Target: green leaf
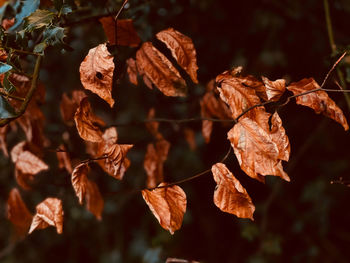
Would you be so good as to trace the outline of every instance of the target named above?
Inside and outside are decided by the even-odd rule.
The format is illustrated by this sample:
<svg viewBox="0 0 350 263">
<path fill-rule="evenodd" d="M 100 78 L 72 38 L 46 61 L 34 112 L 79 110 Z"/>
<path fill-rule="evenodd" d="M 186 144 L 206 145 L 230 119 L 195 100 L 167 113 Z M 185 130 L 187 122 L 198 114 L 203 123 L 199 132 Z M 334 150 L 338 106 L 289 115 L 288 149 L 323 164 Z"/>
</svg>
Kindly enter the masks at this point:
<svg viewBox="0 0 350 263">
<path fill-rule="evenodd" d="M 12 107 L 4 97 L 0 96 L 0 119 L 4 119 L 13 118 L 17 117 L 17 113 L 15 111 Z"/>
<path fill-rule="evenodd" d="M 24 0 L 23 3 L 21 10 L 16 16 L 15 19 L 16 23 L 8 30 L 13 32 L 14 31 L 22 24 L 23 20 L 38 9 L 40 2 L 40 0 Z"/>
<path fill-rule="evenodd" d="M 12 69 L 12 66 L 4 63 L 2 62 L 0 62 L 0 74 L 2 74 Z"/>
<path fill-rule="evenodd" d="M 3 82 L 4 88 L 6 92 L 10 94 L 14 92 L 16 89 L 16 88 L 13 83 L 9 80 L 9 75 L 10 75 L 8 71 L 6 74 L 5 72 L 5 76 Z"/>
<path fill-rule="evenodd" d="M 37 9 L 37 10 L 25 19 L 27 24 L 26 29 L 28 31 L 32 31 L 35 29 L 44 28 L 42 27 L 47 27 L 51 24 L 53 19 L 55 18 L 56 14 L 46 10 Z"/>
</svg>

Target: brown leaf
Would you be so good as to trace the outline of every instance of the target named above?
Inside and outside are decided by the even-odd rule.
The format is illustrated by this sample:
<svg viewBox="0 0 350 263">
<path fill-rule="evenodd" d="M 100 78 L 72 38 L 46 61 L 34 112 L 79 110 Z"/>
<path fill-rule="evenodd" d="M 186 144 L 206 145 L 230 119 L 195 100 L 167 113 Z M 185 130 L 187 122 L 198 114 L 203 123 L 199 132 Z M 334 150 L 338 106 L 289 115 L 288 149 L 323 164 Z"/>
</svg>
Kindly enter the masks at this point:
<svg viewBox="0 0 350 263">
<path fill-rule="evenodd" d="M 194 151 L 196 148 L 195 134 L 194 130 L 189 128 L 185 128 L 184 131 L 185 138 L 191 150 Z"/>
<path fill-rule="evenodd" d="M 87 97 L 84 91 L 77 90 L 73 90 L 75 91 L 72 91 L 72 98 L 69 98 L 67 94 L 63 93 L 61 100 L 60 106 L 60 110 L 62 118 L 65 123 L 70 126 L 73 126 L 74 122 L 74 117 L 75 113 L 81 102 L 83 98 Z"/>
<path fill-rule="evenodd" d="M 71 161 L 68 152 L 66 151 L 66 147 L 63 144 L 58 147 L 58 148 L 63 151 L 57 151 L 56 154 L 58 161 L 58 165 L 59 169 L 66 169 L 68 173 L 70 173 L 71 174 L 73 170 L 72 167 Z"/>
<path fill-rule="evenodd" d="M 102 121 L 93 114 L 92 111 L 90 104 L 87 97 L 81 101 L 79 106 L 76 111 L 74 118 L 78 132 L 81 138 L 87 141 L 96 142 L 103 142 L 102 133 L 100 129 L 97 125 L 95 125 L 96 121 L 99 124 L 104 124 L 103 121 Z"/>
<path fill-rule="evenodd" d="M 91 49 L 90 49 L 88 54 L 83 61 L 80 66 L 80 78 L 81 82 L 85 89 L 89 90 L 96 94 L 107 102 L 110 106 L 112 108 L 114 104 L 114 101 L 111 94 L 112 90 L 113 76 L 114 67 L 113 56 L 108 52 L 106 44 L 101 44 L 96 47 Z"/>
<path fill-rule="evenodd" d="M 103 168 L 103 170 L 111 176 L 121 181 L 123 177 L 130 164 L 130 160 L 126 156 L 127 152 L 133 147 L 133 145 L 123 144 L 104 144 L 99 151 L 100 154 L 97 156 L 102 156 L 106 155 L 107 158 L 98 161 L 99 165 Z"/>
<path fill-rule="evenodd" d="M 103 218 L 101 217 L 104 205 L 104 202 L 98 187 L 95 182 L 88 180 L 89 167 L 87 163 L 81 163 L 74 168 L 71 179 L 73 187 L 81 205 L 83 204 L 83 200 L 85 199 L 86 205 L 87 210 L 94 214 L 97 219 L 100 220 Z"/>
<path fill-rule="evenodd" d="M 54 198 L 46 198 L 45 200 L 36 206 L 36 213 L 33 218 L 30 228 L 29 233 L 27 234 L 31 234 L 35 229 L 43 229 L 49 227 L 47 226 L 52 226 L 56 227 L 57 233 L 61 235 L 63 228 L 63 215 L 62 202 L 60 199 Z"/>
<path fill-rule="evenodd" d="M 260 175 L 271 175 L 278 176 L 287 181 L 290 181 L 289 177 L 283 170 L 281 159 L 287 159 L 286 156 L 287 147 L 285 143 L 289 141 L 284 130 L 276 130 L 278 126 L 277 122 L 281 119 L 274 120 L 274 134 L 269 133 L 268 121 L 270 114 L 266 113 L 259 115 L 259 122 L 253 120 L 249 118 L 241 118 L 237 124 L 228 132 L 228 138 L 230 141 L 242 170 L 248 175 L 253 178 L 263 182 L 264 178 Z M 283 146 L 279 146 L 276 144 L 284 142 Z"/>
<path fill-rule="evenodd" d="M 137 68 L 136 61 L 132 58 L 130 58 L 126 60 L 127 67 L 127 71 L 129 79 L 130 82 L 135 85 L 138 85 L 137 74 Z"/>
<path fill-rule="evenodd" d="M 136 59 L 137 67 L 140 73 L 146 75 L 149 80 L 166 96 L 186 96 L 187 92 L 187 87 L 185 82 L 177 70 L 166 57 L 153 46 L 151 42 L 145 42 L 137 52 L 136 55 Z"/>
<path fill-rule="evenodd" d="M 166 44 L 166 45 L 171 51 L 172 55 L 176 60 L 179 65 L 188 73 L 194 83 L 198 83 L 197 76 L 197 71 L 198 69 L 196 57 L 196 51 L 193 44 L 192 40 L 188 37 L 177 31 L 172 28 L 169 28 L 160 32 L 156 34 L 157 38 Z"/>
<path fill-rule="evenodd" d="M 318 91 L 316 92 L 308 93 L 308 94 L 296 97 L 296 103 L 305 106 L 312 108 L 317 114 L 321 113 L 326 116 L 336 121 L 342 125 L 346 131 L 349 127 L 347 121 L 342 111 L 336 104 L 328 95 L 325 91 Z M 291 91 L 292 91 L 294 95 L 297 95 L 311 90 L 320 88 L 317 82 L 312 78 L 306 78 L 296 82 L 292 83 L 286 88 Z"/>
<path fill-rule="evenodd" d="M 154 189 L 155 190 L 142 190 L 142 194 L 143 198 L 149 207 L 153 214 L 157 219 L 162 227 L 167 230 L 172 234 L 181 227 L 183 219 L 184 214 L 186 210 L 186 206 L 187 202 L 185 192 L 177 185 L 167 187 Z M 163 183 L 158 186 L 167 186 Z"/>
<path fill-rule="evenodd" d="M 14 227 L 15 231 L 17 237 L 22 238 L 27 234 L 32 221 L 32 216 L 22 199 L 19 191 L 17 188 L 13 188 L 10 193 L 7 202 L 7 207 L 6 216 L 8 220 L 10 220 Z"/>
<path fill-rule="evenodd" d="M 291 152 L 289 140 L 286 134 L 285 130 L 282 125 L 282 121 L 279 116 L 277 112 L 276 112 L 272 115 L 271 120 L 271 124 L 270 133 L 272 137 L 272 139 L 276 144 L 278 148 L 279 152 L 278 159 L 286 161 L 288 161 L 290 156 L 290 152 Z"/>
<path fill-rule="evenodd" d="M 272 81 L 267 78 L 262 76 L 262 79 L 265 86 L 266 90 L 265 90 L 268 102 L 269 101 L 278 101 L 285 91 L 286 87 L 285 80 L 283 79 L 278 79 L 274 81 Z"/>
<path fill-rule="evenodd" d="M 163 165 L 167 158 L 170 147 L 170 143 L 164 139 L 158 141 L 154 144 L 148 144 L 146 153 L 144 161 L 144 168 L 147 174 L 147 183 L 146 181 L 147 188 L 152 188 L 159 184 L 159 183 L 163 181 Z"/>
<path fill-rule="evenodd" d="M 153 121 L 149 121 L 145 123 L 146 127 L 152 135 L 156 138 L 158 138 L 160 136 L 159 129 L 159 122 Z M 147 120 L 154 119 L 155 117 L 155 109 L 153 108 L 151 108 L 148 113 Z"/>
<path fill-rule="evenodd" d="M 22 172 L 17 168 L 15 166 L 15 178 L 18 185 L 23 189 L 27 191 L 31 190 L 32 189 L 31 185 L 33 182 L 35 178 L 34 175 L 28 174 L 26 174 Z"/>
<path fill-rule="evenodd" d="M 221 99 L 228 104 L 232 113 L 233 118 L 236 119 L 242 113 L 251 107 L 261 103 L 260 99 L 256 94 L 255 88 L 252 88 L 245 83 L 251 80 L 245 78 L 239 77 L 225 76 L 219 75 L 216 81 L 220 80 L 220 84 L 221 88 L 218 87 L 220 94 Z M 253 109 L 246 113 L 243 117 L 247 117 L 253 120 L 255 120 L 260 111 L 264 111 L 264 107 L 258 107 Z"/>
<path fill-rule="evenodd" d="M 255 207 L 250 197 L 245 189 L 223 163 L 218 163 L 212 166 L 212 171 L 214 179 L 217 184 L 214 194 L 214 202 L 217 207 L 224 212 L 230 213 L 235 215 L 240 218 L 248 218 L 254 221 L 253 214 L 255 210 Z"/>
<path fill-rule="evenodd" d="M 0 148 L 5 156 L 8 157 L 9 157 L 9 154 L 8 153 L 6 139 L 9 127 L 7 124 L 6 126 L 2 127 L 0 127 Z"/>
<path fill-rule="evenodd" d="M 137 47 L 141 41 L 137 33 L 134 28 L 132 19 L 118 19 L 117 22 L 117 40 L 116 42 L 115 34 L 116 28 L 115 21 L 113 16 L 108 16 L 110 17 L 104 17 L 98 20 L 101 22 L 101 23 L 108 40 L 109 44 L 114 45 L 128 46 L 133 47 Z"/>
</svg>

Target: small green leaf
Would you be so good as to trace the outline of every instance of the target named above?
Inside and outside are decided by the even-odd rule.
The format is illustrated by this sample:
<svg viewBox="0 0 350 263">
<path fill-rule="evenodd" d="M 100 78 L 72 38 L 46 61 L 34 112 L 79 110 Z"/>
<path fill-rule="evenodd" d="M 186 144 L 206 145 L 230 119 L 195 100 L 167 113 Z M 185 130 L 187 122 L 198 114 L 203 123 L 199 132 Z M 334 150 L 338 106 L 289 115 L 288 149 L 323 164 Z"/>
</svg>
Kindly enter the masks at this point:
<svg viewBox="0 0 350 263">
<path fill-rule="evenodd" d="M 15 111 L 12 107 L 4 97 L 0 96 L 0 119 L 4 119 L 13 118 L 17 117 L 17 113 Z"/>
<path fill-rule="evenodd" d="M 6 73 L 8 71 L 12 69 L 12 66 L 4 63 L 2 62 L 0 62 L 0 74 Z"/>
<path fill-rule="evenodd" d="M 8 30 L 14 32 L 22 23 L 24 19 L 25 18 L 37 10 L 39 6 L 40 2 L 40 0 L 24 0 L 21 9 L 21 11 L 16 15 L 15 20 L 16 21 L 14 25 Z"/>
<path fill-rule="evenodd" d="M 3 81 L 4 88 L 6 92 L 10 94 L 14 92 L 16 89 L 16 88 L 13 83 L 9 80 L 9 75 L 10 75 L 8 71 L 6 74 L 5 72 L 5 77 Z"/>
<path fill-rule="evenodd" d="M 46 10 L 37 9 L 37 10 L 25 19 L 27 24 L 26 29 L 29 32 L 34 30 L 35 29 L 44 28 L 42 27 L 47 27 L 51 24 L 53 19 L 55 18 L 56 14 Z"/>
</svg>

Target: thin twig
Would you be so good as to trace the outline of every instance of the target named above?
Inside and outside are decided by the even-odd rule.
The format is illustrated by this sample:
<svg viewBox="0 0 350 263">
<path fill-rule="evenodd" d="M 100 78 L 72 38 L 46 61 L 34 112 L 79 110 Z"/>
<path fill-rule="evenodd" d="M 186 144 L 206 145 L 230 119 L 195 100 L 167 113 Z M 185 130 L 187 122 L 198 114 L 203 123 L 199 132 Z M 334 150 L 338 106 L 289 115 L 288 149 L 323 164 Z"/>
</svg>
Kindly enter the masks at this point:
<svg viewBox="0 0 350 263">
<path fill-rule="evenodd" d="M 145 189 L 143 190 L 148 190 L 150 191 L 155 189 L 164 188 L 170 187 L 175 185 L 182 184 L 182 183 L 190 181 L 208 173 L 211 172 L 211 168 L 210 168 L 206 170 L 187 178 L 183 179 L 182 180 L 171 183 L 162 186 L 158 186 L 151 188 Z M 231 152 L 231 145 L 228 151 L 225 155 L 219 162 L 223 163 L 228 157 Z"/>
<path fill-rule="evenodd" d="M 125 0 L 122 5 L 114 19 L 117 20 L 119 16 L 124 8 L 128 1 L 129 0 Z"/>
<path fill-rule="evenodd" d="M 25 101 L 25 98 L 19 97 L 11 94 L 5 93 L 7 92 L 0 91 L 0 95 L 6 97 L 21 101 Z"/>
<path fill-rule="evenodd" d="M 326 76 L 323 81 L 320 87 L 323 88 L 323 87 L 328 79 L 328 78 L 331 73 L 336 67 L 339 63 L 345 56 L 347 53 L 348 52 L 344 52 L 338 60 L 334 63 L 332 67 L 328 72 L 326 75 Z"/>
<path fill-rule="evenodd" d="M 27 55 L 40 56 L 40 54 L 38 53 L 30 52 L 32 51 L 21 50 L 10 48 L 11 51 L 15 53 L 23 54 Z"/>
<path fill-rule="evenodd" d="M 106 155 L 103 156 L 95 158 L 91 158 L 81 161 L 80 164 L 88 163 L 93 162 L 100 160 L 106 159 L 109 157 Z"/>
</svg>

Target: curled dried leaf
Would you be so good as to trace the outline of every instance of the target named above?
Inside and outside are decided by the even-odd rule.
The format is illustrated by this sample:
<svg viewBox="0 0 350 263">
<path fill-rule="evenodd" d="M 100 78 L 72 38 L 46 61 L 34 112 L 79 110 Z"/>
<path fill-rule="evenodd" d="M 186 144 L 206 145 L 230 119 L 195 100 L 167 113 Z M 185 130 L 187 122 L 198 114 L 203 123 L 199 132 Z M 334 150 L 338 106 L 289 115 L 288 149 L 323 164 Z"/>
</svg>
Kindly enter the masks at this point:
<svg viewBox="0 0 350 263">
<path fill-rule="evenodd" d="M 188 37 L 177 31 L 172 28 L 167 28 L 169 29 L 163 30 L 156 34 L 156 37 L 160 40 L 165 43 L 167 47 L 171 50 L 172 55 L 176 60 L 179 65 L 188 73 L 194 83 L 198 83 L 197 76 L 197 71 L 198 69 L 196 57 L 196 51 L 193 44 L 192 39 Z"/>
<path fill-rule="evenodd" d="M 184 131 L 185 138 L 191 150 L 194 151 L 196 148 L 195 134 L 194 130 L 189 128 L 185 128 Z"/>
<path fill-rule="evenodd" d="M 59 169 L 66 169 L 68 173 L 72 173 L 72 166 L 70 158 L 68 152 L 67 153 L 66 148 L 63 144 L 58 147 L 59 149 L 59 151 L 56 151 L 56 155 L 58 160 L 58 165 Z"/>
<path fill-rule="evenodd" d="M 135 85 L 138 85 L 137 74 L 137 68 L 136 61 L 132 58 L 130 58 L 126 60 L 127 67 L 127 71 L 129 79 L 130 82 Z"/>
<path fill-rule="evenodd" d="M 285 91 L 286 87 L 285 80 L 283 79 L 278 79 L 274 81 L 272 81 L 267 78 L 262 76 L 262 79 L 265 86 L 266 90 L 265 90 L 268 102 L 269 101 L 278 101 Z"/>
<path fill-rule="evenodd" d="M 321 113 L 326 116 L 338 122 L 343 126 L 344 130 L 348 130 L 349 128 L 347 121 L 342 111 L 336 104 L 328 95 L 325 91 L 317 91 L 300 96 L 296 97 L 296 103 L 305 106 L 312 108 L 317 114 Z M 312 78 L 306 78 L 296 82 L 292 83 L 286 88 L 291 91 L 296 95 L 312 90 L 321 88 L 320 87 L 317 82 Z"/>
<path fill-rule="evenodd" d="M 134 28 L 132 19 L 123 19 L 117 20 L 117 25 L 116 25 L 115 20 L 113 16 L 108 16 L 110 17 L 104 17 L 99 20 L 101 23 L 103 27 L 105 33 L 107 37 L 108 41 L 111 45 L 117 45 L 126 46 L 137 47 L 141 41 L 137 33 Z M 116 26 L 117 26 L 117 41 L 115 34 L 116 30 Z"/>
<path fill-rule="evenodd" d="M 75 167 L 72 173 L 71 182 L 72 180 L 72 185 L 79 200 L 79 202 L 82 206 L 84 199 L 86 204 L 86 209 L 93 213 L 98 220 L 103 219 L 101 217 L 104 205 L 104 201 L 102 197 L 98 187 L 95 182 L 91 181 L 87 177 L 90 169 L 87 163 L 81 163 Z"/>
<path fill-rule="evenodd" d="M 103 122 L 92 113 L 92 110 L 87 98 L 84 98 L 80 103 L 79 107 L 78 107 L 74 116 L 74 118 L 78 132 L 81 138 L 87 141 L 96 142 L 101 142 L 103 141 L 101 129 L 94 123 L 101 124 L 99 125 L 104 124 Z"/>
<path fill-rule="evenodd" d="M 113 56 L 108 52 L 106 44 L 101 44 L 96 47 L 91 49 L 90 49 L 88 54 L 83 61 L 80 66 L 80 76 L 81 82 L 85 89 L 89 90 L 96 94 L 107 102 L 112 108 L 114 104 L 114 101 L 111 94 L 112 90 L 113 76 L 114 67 Z"/>
<path fill-rule="evenodd" d="M 187 91 L 187 87 L 185 82 L 177 70 L 165 56 L 158 50 L 153 46 L 151 42 L 145 42 L 137 52 L 136 55 L 136 59 L 137 67 L 140 73 L 145 75 L 164 95 L 169 96 L 186 96 Z"/>
<path fill-rule="evenodd" d="M 70 99 L 67 94 L 63 93 L 61 100 L 60 106 L 60 110 L 63 121 L 68 125 L 72 126 L 74 123 L 74 116 L 76 111 L 79 106 L 82 99 L 86 97 L 85 91 L 75 90 L 73 92 L 72 90 L 72 95 Z"/>
<path fill-rule="evenodd" d="M 29 233 L 27 234 L 31 234 L 35 229 L 44 229 L 48 227 L 48 226 L 52 226 L 56 227 L 57 233 L 61 235 L 63 228 L 63 214 L 62 202 L 60 199 L 54 198 L 46 198 L 45 200 L 36 206 L 36 213 L 33 218 L 30 228 Z"/>
<path fill-rule="evenodd" d="M 167 187 L 159 188 L 152 190 L 142 190 L 142 194 L 143 198 L 149 207 L 154 216 L 155 216 L 162 227 L 167 230 L 172 234 L 181 227 L 183 219 L 184 214 L 186 210 L 186 206 L 187 202 L 185 192 L 177 185 Z M 163 183 L 158 186 L 167 186 Z"/>
<path fill-rule="evenodd" d="M 217 184 L 214 194 L 214 202 L 217 207 L 224 212 L 230 213 L 235 215 L 240 218 L 248 218 L 254 221 L 253 214 L 255 210 L 255 207 L 251 199 L 246 190 L 234 176 L 227 168 L 224 163 L 217 163 L 212 166 L 212 171 L 214 179 Z"/>
<path fill-rule="evenodd" d="M 281 158 L 286 159 L 287 146 L 284 144 L 280 147 L 276 144 L 283 141 L 287 143 L 288 139 L 284 131 L 275 131 L 273 136 L 269 131 L 269 127 L 261 125 L 265 123 L 267 126 L 269 115 L 270 114 L 266 113 L 260 115 L 259 122 L 246 118 L 239 119 L 239 121 L 228 133 L 228 138 L 230 141 L 242 170 L 251 177 L 260 181 L 264 182 L 264 178 L 260 175 L 271 175 L 278 176 L 289 182 L 290 180 L 288 176 L 283 170 Z M 275 130 L 278 126 L 275 123 Z"/>
<path fill-rule="evenodd" d="M 27 233 L 32 221 L 32 216 L 22 199 L 19 191 L 17 188 L 13 188 L 10 193 L 7 202 L 6 216 L 8 220 L 10 220 L 14 227 L 16 236 L 19 238 L 23 238 Z"/>
</svg>

